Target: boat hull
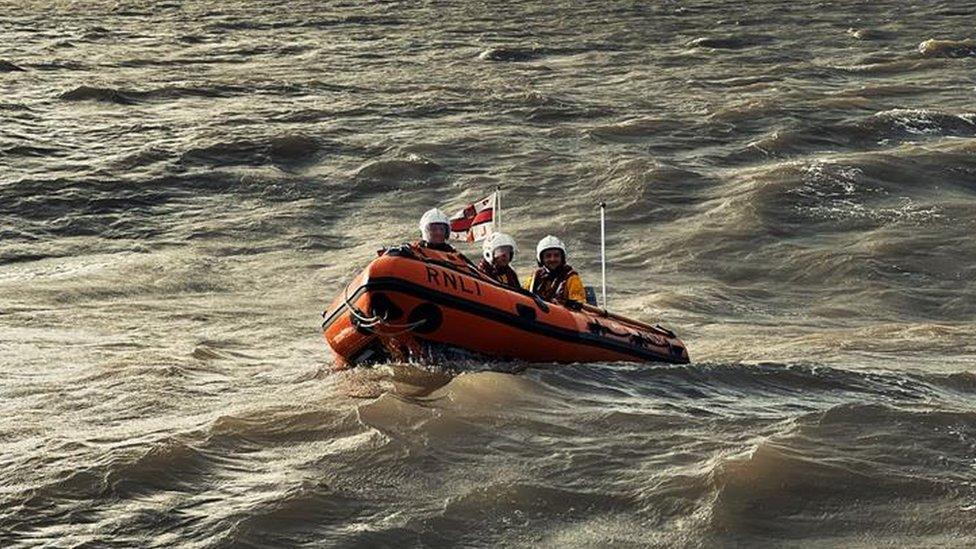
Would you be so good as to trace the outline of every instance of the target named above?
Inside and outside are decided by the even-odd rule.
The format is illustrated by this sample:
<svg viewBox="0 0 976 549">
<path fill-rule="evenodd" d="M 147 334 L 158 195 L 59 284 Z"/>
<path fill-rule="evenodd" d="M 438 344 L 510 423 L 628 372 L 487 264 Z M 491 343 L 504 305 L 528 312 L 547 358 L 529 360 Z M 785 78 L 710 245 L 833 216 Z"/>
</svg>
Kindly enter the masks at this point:
<svg viewBox="0 0 976 549">
<path fill-rule="evenodd" d="M 507 288 L 460 264 L 439 260 L 432 262 L 422 258 L 385 255 L 376 259 L 340 293 L 324 316 L 323 335 L 337 357 L 337 368 L 390 360 L 407 360 L 424 356 L 430 346 L 453 347 L 495 359 L 534 362 L 584 362 L 613 361 L 686 363 L 690 360 L 684 344 L 670 332 L 586 306 L 567 307 L 542 301 L 528 293 Z"/>
</svg>

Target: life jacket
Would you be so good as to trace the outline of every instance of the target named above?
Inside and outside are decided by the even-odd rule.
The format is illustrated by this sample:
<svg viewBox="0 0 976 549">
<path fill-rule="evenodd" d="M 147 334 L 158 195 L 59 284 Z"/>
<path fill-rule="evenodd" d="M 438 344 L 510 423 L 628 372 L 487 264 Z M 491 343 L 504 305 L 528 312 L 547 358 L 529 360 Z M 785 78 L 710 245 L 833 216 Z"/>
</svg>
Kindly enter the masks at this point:
<svg viewBox="0 0 976 549">
<path fill-rule="evenodd" d="M 531 275 L 527 289 L 539 296 L 544 300 L 558 302 L 564 302 L 570 299 L 585 302 L 585 292 L 581 301 L 579 297 L 576 285 L 582 290 L 582 283 L 578 275 L 571 266 L 564 264 L 552 272 L 544 267 L 539 268 Z M 578 283 L 570 283 L 574 277 Z"/>
<path fill-rule="evenodd" d="M 483 258 L 478 266 L 479 270 L 491 278 L 505 285 L 512 287 L 519 288 L 520 284 L 516 273 L 510 266 L 498 267 Z"/>
</svg>

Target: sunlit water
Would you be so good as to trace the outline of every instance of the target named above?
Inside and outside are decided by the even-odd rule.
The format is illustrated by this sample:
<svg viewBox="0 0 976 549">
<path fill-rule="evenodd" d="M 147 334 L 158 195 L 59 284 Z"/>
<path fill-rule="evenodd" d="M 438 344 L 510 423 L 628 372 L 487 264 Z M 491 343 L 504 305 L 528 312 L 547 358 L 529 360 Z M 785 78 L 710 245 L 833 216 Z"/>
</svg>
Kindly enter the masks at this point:
<svg viewBox="0 0 976 549">
<path fill-rule="evenodd" d="M 677 2 L 391 3 L 245 2 L 35 2 L 4 3 L 0 25 L 0 546 L 77 546 L 499 546 L 928 545 L 973 546 L 976 511 L 976 114 L 972 2 Z M 520 241 L 519 272 L 528 273 L 535 240 L 554 230 L 570 244 L 570 261 L 590 284 L 599 276 L 597 202 L 608 201 L 611 309 L 676 329 L 691 351 L 692 366 L 578 365 L 446 376 L 401 365 L 338 375 L 318 331 L 320 310 L 381 246 L 413 239 L 418 215 L 435 204 L 449 210 L 482 196 L 502 184 L 505 228 Z"/>
</svg>

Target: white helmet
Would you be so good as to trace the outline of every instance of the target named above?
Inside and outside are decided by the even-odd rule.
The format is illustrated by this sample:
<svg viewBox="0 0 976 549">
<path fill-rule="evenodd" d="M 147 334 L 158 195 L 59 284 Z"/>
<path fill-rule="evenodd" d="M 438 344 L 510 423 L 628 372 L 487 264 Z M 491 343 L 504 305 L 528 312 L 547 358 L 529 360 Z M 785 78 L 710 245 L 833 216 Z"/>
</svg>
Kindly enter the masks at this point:
<svg viewBox="0 0 976 549">
<path fill-rule="evenodd" d="M 514 239 L 510 236 L 499 231 L 488 236 L 483 243 L 483 257 L 489 262 L 493 261 L 495 249 L 507 246 L 511 248 L 511 253 L 512 259 L 519 250 Z"/>
<path fill-rule="evenodd" d="M 548 235 L 540 240 L 536 248 L 536 258 L 539 264 L 542 265 L 542 255 L 544 251 L 552 249 L 557 249 L 563 252 L 564 261 L 567 254 L 565 244 L 558 238 L 552 235 Z"/>
<path fill-rule="evenodd" d="M 450 220 L 443 212 L 436 208 L 433 208 L 424 213 L 420 221 L 419 226 L 423 241 L 429 241 L 430 237 L 429 226 L 436 224 L 444 224 L 447 228 L 447 236 L 449 239 L 450 233 Z"/>
</svg>

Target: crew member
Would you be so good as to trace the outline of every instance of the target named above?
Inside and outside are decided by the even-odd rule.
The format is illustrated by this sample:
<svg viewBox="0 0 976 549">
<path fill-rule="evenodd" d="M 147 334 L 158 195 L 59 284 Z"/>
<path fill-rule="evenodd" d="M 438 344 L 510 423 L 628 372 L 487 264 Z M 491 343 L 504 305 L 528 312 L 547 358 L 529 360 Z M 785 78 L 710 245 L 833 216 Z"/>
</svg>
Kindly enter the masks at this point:
<svg viewBox="0 0 976 549">
<path fill-rule="evenodd" d="M 483 244 L 483 258 L 478 267 L 484 274 L 501 283 L 516 288 L 520 287 L 517 275 L 510 265 L 518 249 L 515 240 L 510 236 L 501 232 L 497 232 L 486 238 Z"/>
<path fill-rule="evenodd" d="M 585 289 L 580 277 L 567 262 L 567 256 L 565 244 L 553 235 L 549 235 L 539 241 L 536 250 L 536 256 L 539 268 L 527 279 L 524 288 L 538 295 L 545 300 L 560 303 L 571 301 L 586 303 Z"/>
</svg>

